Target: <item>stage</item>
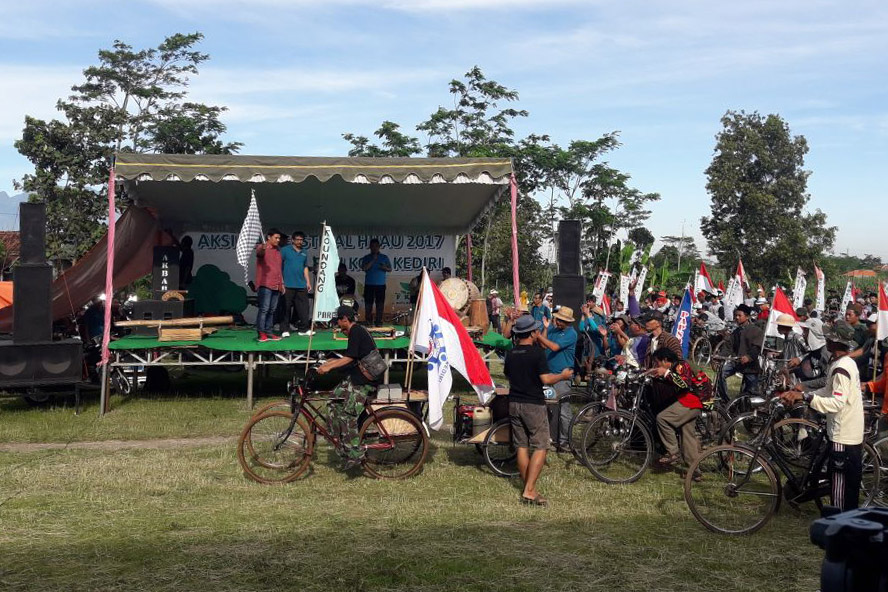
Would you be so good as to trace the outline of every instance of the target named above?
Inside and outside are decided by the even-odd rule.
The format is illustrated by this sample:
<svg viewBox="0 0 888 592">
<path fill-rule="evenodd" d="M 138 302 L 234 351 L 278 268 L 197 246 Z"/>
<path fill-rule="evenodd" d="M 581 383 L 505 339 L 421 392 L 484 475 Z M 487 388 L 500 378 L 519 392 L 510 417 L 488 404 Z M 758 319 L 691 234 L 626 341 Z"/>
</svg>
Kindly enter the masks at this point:
<svg viewBox="0 0 888 592">
<path fill-rule="evenodd" d="M 256 369 L 273 365 L 295 365 L 306 362 L 309 345 L 309 336 L 292 335 L 279 341 L 257 342 L 255 329 L 251 327 L 221 329 L 199 341 L 182 341 L 162 342 L 153 336 L 128 336 L 112 341 L 109 345 L 111 356 L 110 366 L 105 373 L 116 367 L 134 373 L 146 367 L 198 366 L 237 366 L 245 368 L 247 373 L 247 402 L 252 408 Z M 390 367 L 395 364 L 406 364 L 408 360 L 407 349 L 411 341 L 404 326 L 395 326 L 397 338 L 375 338 L 377 345 Z M 495 332 L 490 331 L 474 342 L 487 364 L 497 358 L 497 349 L 501 352 L 513 347 L 510 340 Z M 347 349 L 347 340 L 340 334 L 336 339 L 332 330 L 318 330 L 311 339 L 311 352 L 337 352 Z M 101 412 L 108 412 L 108 397 L 102 396 Z M 384 377 L 384 383 L 389 383 L 389 372 Z"/>
</svg>

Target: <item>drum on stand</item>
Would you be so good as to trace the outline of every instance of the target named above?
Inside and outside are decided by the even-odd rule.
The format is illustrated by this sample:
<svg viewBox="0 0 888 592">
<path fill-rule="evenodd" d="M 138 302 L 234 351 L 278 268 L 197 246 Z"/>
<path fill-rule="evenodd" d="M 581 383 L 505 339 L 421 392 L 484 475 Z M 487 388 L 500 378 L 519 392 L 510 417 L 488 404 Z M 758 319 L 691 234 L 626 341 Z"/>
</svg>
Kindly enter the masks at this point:
<svg viewBox="0 0 888 592">
<path fill-rule="evenodd" d="M 459 314 L 467 305 L 469 301 L 469 289 L 464 279 L 451 277 L 445 280 L 439 285 L 439 289 L 453 309 Z"/>
<path fill-rule="evenodd" d="M 469 320 L 470 326 L 480 327 L 482 335 L 487 333 L 490 324 L 487 312 L 487 307 L 485 299 L 476 298 L 476 299 L 471 300 L 469 307 Z"/>
</svg>

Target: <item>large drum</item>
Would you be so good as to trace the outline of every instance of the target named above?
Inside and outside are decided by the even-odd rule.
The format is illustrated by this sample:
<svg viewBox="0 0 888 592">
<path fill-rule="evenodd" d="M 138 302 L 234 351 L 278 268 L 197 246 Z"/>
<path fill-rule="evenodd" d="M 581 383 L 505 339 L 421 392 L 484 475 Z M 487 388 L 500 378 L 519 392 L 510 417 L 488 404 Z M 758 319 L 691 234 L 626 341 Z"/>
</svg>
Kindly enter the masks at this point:
<svg viewBox="0 0 888 592">
<path fill-rule="evenodd" d="M 469 283 L 462 279 L 452 277 L 443 281 L 438 287 L 447 301 L 458 314 L 465 312 L 470 302 L 470 294 Z M 475 288 L 476 293 L 478 288 Z"/>
<path fill-rule="evenodd" d="M 477 298 L 470 301 L 469 310 L 469 318 L 470 326 L 480 327 L 482 335 L 486 334 L 489 328 L 489 318 L 487 312 L 486 300 Z"/>
</svg>

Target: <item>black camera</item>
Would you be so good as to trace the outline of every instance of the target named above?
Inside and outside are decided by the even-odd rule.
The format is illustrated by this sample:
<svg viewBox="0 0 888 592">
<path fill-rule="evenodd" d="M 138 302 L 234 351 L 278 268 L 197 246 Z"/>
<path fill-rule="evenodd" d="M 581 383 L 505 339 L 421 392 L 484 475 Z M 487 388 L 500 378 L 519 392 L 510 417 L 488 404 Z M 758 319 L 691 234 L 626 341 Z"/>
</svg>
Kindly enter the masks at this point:
<svg viewBox="0 0 888 592">
<path fill-rule="evenodd" d="M 866 508 L 839 513 L 813 521 L 810 530 L 811 542 L 826 551 L 821 567 L 821 592 L 888 592 L 888 564 L 885 560 L 888 555 L 888 508 Z"/>
</svg>

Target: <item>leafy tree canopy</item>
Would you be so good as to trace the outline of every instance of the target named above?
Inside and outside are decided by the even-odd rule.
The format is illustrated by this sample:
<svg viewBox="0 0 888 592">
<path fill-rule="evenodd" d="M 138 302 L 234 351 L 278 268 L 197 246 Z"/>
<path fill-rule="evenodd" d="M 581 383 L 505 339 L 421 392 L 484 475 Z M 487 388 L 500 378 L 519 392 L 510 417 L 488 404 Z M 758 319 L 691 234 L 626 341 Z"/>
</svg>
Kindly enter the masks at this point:
<svg viewBox="0 0 888 592">
<path fill-rule="evenodd" d="M 156 47 L 137 50 L 122 41 L 115 41 L 112 48 L 98 51 L 98 64 L 84 69 L 84 82 L 72 87 L 72 95 L 56 103 L 63 118 L 48 121 L 26 116 L 22 136 L 15 144 L 16 149 L 33 163 L 35 171 L 16 182 L 16 188 L 30 192 L 33 200 L 45 202 L 47 207 L 47 254 L 50 258 L 75 259 L 92 245 L 104 232 L 107 219 L 106 183 L 115 151 L 195 153 L 234 153 L 241 143 L 225 143 L 220 139 L 227 129 L 218 118 L 226 108 L 185 101 L 189 76 L 197 74 L 199 65 L 209 57 L 195 49 L 203 34 L 172 34 Z M 126 196 L 121 196 L 121 206 L 127 203 Z"/>
<path fill-rule="evenodd" d="M 709 250 L 723 269 L 732 269 L 741 255 L 749 276 L 768 282 L 794 275 L 797 266 L 810 267 L 812 262 L 822 259 L 833 246 L 836 228 L 827 226 L 826 214 L 818 210 L 810 213 L 806 208 L 811 196 L 807 192 L 807 180 L 810 172 L 804 169 L 804 157 L 809 149 L 804 136 L 792 136 L 788 124 L 778 115 L 728 111 L 721 119 L 723 130 L 717 135 L 714 158 L 706 171 L 708 181 L 706 187 L 711 197 L 711 215 L 701 218 L 701 229 L 708 242 Z"/>
</svg>

